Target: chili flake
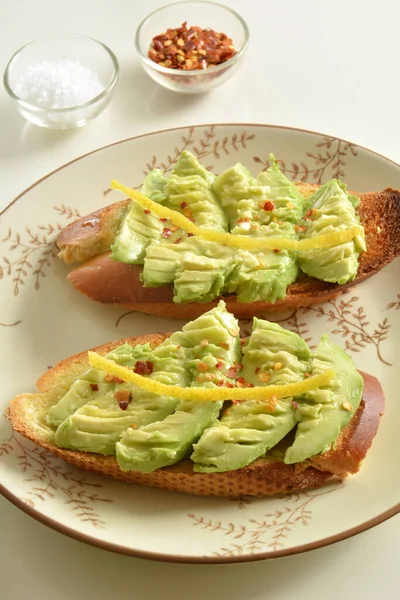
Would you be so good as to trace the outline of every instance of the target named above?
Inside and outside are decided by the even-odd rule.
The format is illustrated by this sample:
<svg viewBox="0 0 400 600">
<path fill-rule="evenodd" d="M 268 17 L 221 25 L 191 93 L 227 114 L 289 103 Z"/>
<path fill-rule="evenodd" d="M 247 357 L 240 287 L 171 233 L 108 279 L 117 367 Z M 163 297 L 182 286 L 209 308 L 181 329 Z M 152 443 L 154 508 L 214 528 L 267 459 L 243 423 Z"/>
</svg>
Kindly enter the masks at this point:
<svg viewBox="0 0 400 600">
<path fill-rule="evenodd" d="M 201 361 L 200 361 L 197 366 L 197 369 L 201 372 L 205 372 L 209 369 L 208 368 L 207 364 Z"/>
<path fill-rule="evenodd" d="M 226 376 L 230 378 L 236 378 L 238 371 L 238 367 L 232 366 L 226 372 Z"/>
<path fill-rule="evenodd" d="M 215 31 L 209 28 L 203 29 L 197 26 L 187 27 L 186 20 L 179 28 L 171 29 L 153 38 L 148 53 L 148 57 L 155 62 L 164 67 L 180 70 L 204 70 L 225 62 L 236 54 L 236 49 L 231 39 L 226 34 Z"/>
<path fill-rule="evenodd" d="M 115 392 L 114 396 L 118 403 L 120 408 L 123 410 L 126 410 L 132 400 L 132 393 L 127 390 L 117 390 L 119 391 Z"/>
<path fill-rule="evenodd" d="M 276 254 L 280 253 L 280 250 L 279 249 L 275 249 L 272 251 Z"/>
<path fill-rule="evenodd" d="M 149 214 L 152 212 L 150 210 L 146 209 L 144 210 L 144 214 Z"/>
<path fill-rule="evenodd" d="M 172 230 L 169 228 L 163 228 L 162 235 L 163 238 L 168 238 L 172 236 Z"/>
<path fill-rule="evenodd" d="M 153 371 L 153 363 L 150 361 L 142 361 L 138 360 L 135 365 L 134 369 L 134 372 L 140 375 L 148 375 L 152 373 Z"/>
<path fill-rule="evenodd" d="M 98 391 L 99 389 L 99 387 L 97 383 L 90 383 L 90 387 L 92 391 Z"/>
<path fill-rule="evenodd" d="M 275 209 L 275 204 L 271 201 L 264 201 L 266 202 L 262 203 L 261 208 L 265 211 L 271 211 Z"/>
<path fill-rule="evenodd" d="M 216 369 L 221 370 L 223 369 L 224 365 L 224 364 L 222 361 L 218 361 L 215 365 Z"/>
<path fill-rule="evenodd" d="M 302 232 L 303 232 L 303 233 L 307 231 L 307 227 L 305 226 L 303 226 L 295 225 L 295 231 L 299 233 Z"/>
</svg>

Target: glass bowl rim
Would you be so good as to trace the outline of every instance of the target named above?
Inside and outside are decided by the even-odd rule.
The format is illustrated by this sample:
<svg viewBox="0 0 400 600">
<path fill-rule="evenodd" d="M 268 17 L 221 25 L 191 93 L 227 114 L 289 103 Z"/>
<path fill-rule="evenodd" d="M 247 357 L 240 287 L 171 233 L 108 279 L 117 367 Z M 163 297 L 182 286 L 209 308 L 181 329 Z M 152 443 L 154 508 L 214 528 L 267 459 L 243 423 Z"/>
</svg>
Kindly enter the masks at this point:
<svg viewBox="0 0 400 600">
<path fill-rule="evenodd" d="M 119 74 L 119 63 L 117 57 L 109 47 L 102 42 L 93 38 L 76 34 L 58 34 L 37 38 L 26 43 L 16 50 L 9 60 L 5 69 L 3 77 L 4 87 L 11 98 L 18 104 L 25 108 L 37 113 L 48 114 L 64 114 L 89 107 L 95 104 L 101 99 L 106 97 L 116 84 Z M 110 81 L 100 93 L 90 100 L 83 103 L 74 105 L 69 107 L 57 108 L 47 108 L 38 106 L 30 103 L 24 100 L 17 95 L 12 88 L 9 82 L 10 75 L 15 61 L 22 51 L 35 43 L 47 40 L 57 40 L 65 38 L 84 40 L 92 42 L 101 47 L 108 54 L 111 59 L 113 67 L 113 72 Z"/>
<path fill-rule="evenodd" d="M 135 38 L 135 47 L 143 62 L 149 67 L 161 73 L 178 76 L 183 78 L 196 75 L 203 75 L 217 72 L 223 70 L 238 60 L 244 53 L 248 45 L 250 36 L 248 25 L 241 15 L 231 8 L 231 7 L 208 0 L 179 0 L 179 1 L 164 5 L 153 11 L 144 18 L 139 25 L 136 31 Z M 226 61 L 216 66 L 209 70 L 180 70 L 162 66 L 152 60 L 142 52 L 139 41 L 139 36 L 144 25 L 156 14 L 164 10 L 177 5 L 183 5 L 188 3 L 214 6 L 222 9 L 230 13 L 239 21 L 243 28 L 244 32 L 244 41 L 239 50 L 230 58 Z"/>
</svg>

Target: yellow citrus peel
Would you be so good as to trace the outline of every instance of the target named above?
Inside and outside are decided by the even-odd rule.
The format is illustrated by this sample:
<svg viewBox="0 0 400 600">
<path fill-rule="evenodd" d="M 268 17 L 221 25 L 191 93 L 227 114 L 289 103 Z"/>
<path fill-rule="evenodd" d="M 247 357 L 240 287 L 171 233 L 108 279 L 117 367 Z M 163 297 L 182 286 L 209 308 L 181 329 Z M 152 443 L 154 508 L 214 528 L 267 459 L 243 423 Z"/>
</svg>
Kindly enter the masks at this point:
<svg viewBox="0 0 400 600">
<path fill-rule="evenodd" d="M 334 232 L 299 241 L 295 239 L 280 237 L 271 237 L 257 238 L 245 236 L 240 236 L 199 227 L 183 215 L 177 212 L 151 200 L 136 190 L 127 187 L 112 179 L 111 188 L 122 191 L 133 200 L 138 202 L 143 208 L 151 211 L 159 217 L 170 220 L 174 225 L 187 232 L 209 241 L 228 246 L 248 250 L 262 249 L 264 248 L 282 250 L 306 250 L 316 248 L 327 248 L 348 242 L 358 236 L 364 237 L 364 229 L 360 226 L 351 227 L 343 231 Z"/>
<path fill-rule="evenodd" d="M 119 378 L 126 382 L 131 383 L 147 391 L 162 395 L 175 397 L 182 400 L 192 400 L 204 402 L 230 400 L 267 400 L 274 396 L 278 398 L 285 398 L 302 394 L 328 384 L 335 376 L 334 369 L 329 369 L 318 375 L 310 377 L 299 382 L 283 385 L 272 385 L 249 388 L 227 388 L 223 387 L 207 388 L 194 387 L 188 388 L 168 385 L 138 374 L 127 368 L 94 352 L 88 351 L 89 364 L 94 368 L 102 370 L 111 375 Z"/>
</svg>

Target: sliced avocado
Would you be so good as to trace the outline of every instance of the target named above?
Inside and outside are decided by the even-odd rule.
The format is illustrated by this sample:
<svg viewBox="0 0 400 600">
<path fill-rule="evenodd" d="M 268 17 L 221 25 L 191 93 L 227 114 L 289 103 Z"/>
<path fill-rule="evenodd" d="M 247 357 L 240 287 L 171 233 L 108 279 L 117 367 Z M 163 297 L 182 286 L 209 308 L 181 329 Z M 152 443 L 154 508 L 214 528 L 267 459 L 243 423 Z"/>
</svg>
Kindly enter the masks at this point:
<svg viewBox="0 0 400 600">
<path fill-rule="evenodd" d="M 194 451 L 191 457 L 195 464 L 193 470 L 201 472 L 220 472 L 238 469 L 249 464 L 275 446 L 296 425 L 295 414 L 291 398 L 281 399 L 272 405 L 266 402 L 245 401 L 234 404 L 226 411 L 221 419 L 205 430 L 198 443 L 194 445 Z M 243 351 L 243 370 L 241 374 L 245 382 L 258 386 L 275 384 L 281 385 L 300 381 L 309 367 L 311 352 L 305 342 L 294 333 L 286 330 L 274 323 L 254 318 L 253 332 Z"/>
<path fill-rule="evenodd" d="M 119 262 L 138 264 L 142 264 L 146 249 L 152 240 L 156 240 L 160 238 L 163 230 L 163 225 L 159 218 L 145 210 L 137 202 L 132 202 L 129 210 L 122 224 L 119 232 L 114 242 L 111 247 L 111 258 Z M 159 169 L 153 169 L 146 177 L 140 191 L 146 196 L 156 202 L 163 203 L 167 199 L 163 191 L 167 181 Z"/>
<path fill-rule="evenodd" d="M 296 400 L 298 407 L 296 411 L 296 419 L 298 423 L 295 440 L 286 452 L 284 462 L 290 464 L 304 461 L 312 456 L 327 451 L 334 443 L 343 428 L 351 419 L 359 406 L 362 397 L 363 387 L 363 379 L 356 369 L 352 359 L 338 346 L 330 341 L 328 336 L 324 335 L 313 356 L 312 363 L 312 374 L 316 375 L 331 367 L 335 370 L 336 376 L 329 385 L 307 393 L 301 398 Z"/>
<path fill-rule="evenodd" d="M 355 209 L 359 203 L 359 199 L 355 196 L 350 195 L 346 190 L 346 186 L 337 180 L 331 180 L 324 184 L 307 202 L 305 208 L 306 213 L 302 223 L 306 230 L 299 236 L 303 239 L 312 238 L 319 235 L 346 230 L 350 227 L 360 225 L 359 217 Z M 361 251 L 366 249 L 363 238 L 357 238 L 351 241 L 330 248 L 320 249 L 312 249 L 299 252 L 299 263 L 302 271 L 311 276 L 329 282 L 343 284 L 354 279 L 358 270 L 358 258 Z"/>
<path fill-rule="evenodd" d="M 115 386 L 114 382 L 105 381 L 106 373 L 97 369 L 90 368 L 79 376 L 57 403 L 50 408 L 46 417 L 46 424 L 58 427 L 65 419 L 71 415 L 79 408 L 95 397 L 91 384 L 101 386 L 102 393 L 106 394 L 113 391 Z M 130 367 L 134 366 L 137 360 L 144 360 L 148 359 L 153 350 L 149 344 L 132 346 L 128 344 L 124 344 L 107 353 L 108 358 L 124 366 Z"/>
<path fill-rule="evenodd" d="M 210 185 L 216 180 L 216 176 L 202 166 L 196 156 L 190 152 L 185 150 L 180 155 L 173 169 L 171 174 L 181 177 L 189 177 L 194 175 L 200 177 Z"/>
<path fill-rule="evenodd" d="M 135 470 L 147 473 L 168 465 L 174 464 L 185 457 L 202 433 L 218 416 L 223 404 L 221 401 L 211 402 L 181 401 L 174 412 L 163 420 L 138 429 L 129 429 L 115 446 L 118 463 L 122 471 Z M 238 335 L 239 328 L 237 320 L 226 311 L 224 302 L 217 307 L 185 326 L 182 332 L 183 338 L 182 342 L 187 349 L 187 365 L 191 378 L 191 386 L 216 387 L 216 381 L 226 382 L 232 379 L 229 368 L 240 360 L 240 341 Z"/>
<path fill-rule="evenodd" d="M 248 171 L 240 164 L 227 170 L 217 178 L 214 186 L 223 206 L 229 212 L 231 232 L 236 235 L 247 235 L 253 237 L 269 237 L 274 236 L 296 238 L 294 224 L 303 213 L 303 197 L 294 185 L 281 172 L 277 163 L 271 154 L 271 166 L 254 180 Z M 288 285 L 297 279 L 298 269 L 295 253 L 285 250 L 276 251 L 268 250 L 238 253 L 241 259 L 239 267 L 231 271 L 226 280 L 225 291 L 236 294 L 239 302 L 250 303 L 258 301 L 274 302 L 285 297 Z"/>
<path fill-rule="evenodd" d="M 106 382 L 90 387 L 83 399 L 84 403 L 77 409 L 74 396 L 66 395 L 61 401 L 64 412 L 70 415 L 58 426 L 55 436 L 55 443 L 61 447 L 105 454 L 115 454 L 115 444 L 129 427 L 139 427 L 164 418 L 174 410 L 178 402 L 176 398 L 163 396 L 151 393 L 127 383 L 115 381 Z M 141 355 L 137 348 L 125 345 L 123 352 L 119 347 L 107 356 L 123 366 L 134 367 L 139 359 L 143 365 L 143 359 L 150 360 L 153 371 L 148 377 L 166 384 L 186 386 L 188 382 L 187 370 L 185 369 L 186 355 L 181 343 L 182 333 L 178 331 L 153 350 Z M 72 387 L 82 384 L 79 380 Z M 100 372 L 104 381 L 105 373 Z"/>
</svg>

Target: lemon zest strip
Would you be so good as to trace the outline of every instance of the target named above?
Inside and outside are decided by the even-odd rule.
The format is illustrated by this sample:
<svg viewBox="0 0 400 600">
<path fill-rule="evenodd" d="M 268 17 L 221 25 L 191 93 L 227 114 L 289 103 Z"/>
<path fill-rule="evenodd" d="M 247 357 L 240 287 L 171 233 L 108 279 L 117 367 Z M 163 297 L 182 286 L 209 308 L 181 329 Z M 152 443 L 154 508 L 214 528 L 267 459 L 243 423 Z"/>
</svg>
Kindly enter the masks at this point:
<svg viewBox="0 0 400 600">
<path fill-rule="evenodd" d="M 92 351 L 88 351 L 88 356 L 90 365 L 107 373 L 123 380 L 147 391 L 162 395 L 175 397 L 182 400 L 191 400 L 203 402 L 229 400 L 267 400 L 273 396 L 277 398 L 285 398 L 302 394 L 328 384 L 335 376 L 334 369 L 328 369 L 322 373 L 308 378 L 296 383 L 281 385 L 272 385 L 249 388 L 226 388 L 222 387 L 210 388 L 202 388 L 198 387 L 188 388 L 168 385 L 138 374 L 123 366 Z"/>
<path fill-rule="evenodd" d="M 171 221 L 175 226 L 201 238 L 223 245 L 248 250 L 260 249 L 264 248 L 282 250 L 306 250 L 316 248 L 327 248 L 348 242 L 358 236 L 364 237 L 364 228 L 360 226 L 354 226 L 343 231 L 333 232 L 298 241 L 290 238 L 276 237 L 255 238 L 244 236 L 240 236 L 199 227 L 183 215 L 178 212 L 153 201 L 136 190 L 126 187 L 113 179 L 110 188 L 122 191 L 133 200 L 137 202 L 145 209 L 149 210 L 161 218 L 165 218 Z"/>
</svg>

